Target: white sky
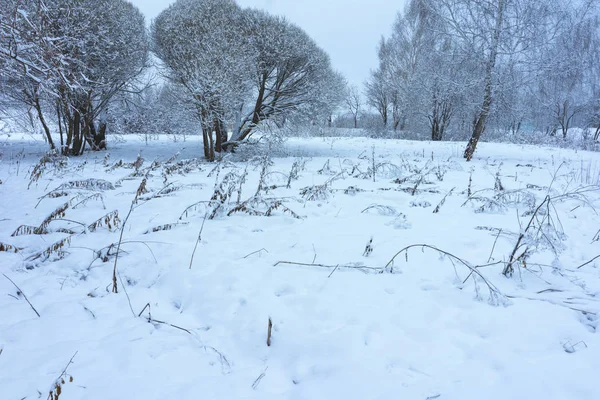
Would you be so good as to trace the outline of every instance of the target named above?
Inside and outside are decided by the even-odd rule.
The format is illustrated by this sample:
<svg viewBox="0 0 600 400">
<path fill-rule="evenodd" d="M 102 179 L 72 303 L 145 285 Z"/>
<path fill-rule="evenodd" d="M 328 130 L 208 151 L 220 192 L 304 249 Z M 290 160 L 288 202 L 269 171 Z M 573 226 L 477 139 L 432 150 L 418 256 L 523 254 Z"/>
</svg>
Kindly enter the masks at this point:
<svg viewBox="0 0 600 400">
<path fill-rule="evenodd" d="M 368 76 L 370 69 L 376 68 L 377 64 L 376 48 L 381 35 L 389 36 L 396 13 L 404 7 L 405 0 L 237 0 L 242 7 L 263 8 L 271 13 L 285 16 L 292 22 L 303 28 L 331 57 L 333 67 L 345 75 L 349 82 L 361 86 Z M 144 12 L 149 22 L 174 0 L 129 0 Z"/>
</svg>

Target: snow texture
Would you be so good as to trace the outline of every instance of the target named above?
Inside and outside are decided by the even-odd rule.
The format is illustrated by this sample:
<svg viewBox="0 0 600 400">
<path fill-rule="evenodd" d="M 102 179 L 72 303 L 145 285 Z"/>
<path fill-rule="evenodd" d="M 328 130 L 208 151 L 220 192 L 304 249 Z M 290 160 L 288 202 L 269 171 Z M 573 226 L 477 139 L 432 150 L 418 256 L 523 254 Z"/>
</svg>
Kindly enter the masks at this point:
<svg viewBox="0 0 600 400">
<path fill-rule="evenodd" d="M 463 143 L 436 143 L 364 139 L 290 139 L 285 146 L 289 156 L 240 161 L 240 157 L 217 164 L 191 160 L 202 151 L 196 136 L 179 143 L 164 137 L 147 145 L 136 137 L 109 144 L 110 157 L 97 153 L 45 164 L 39 178 L 30 184 L 30 174 L 44 153 L 45 144 L 13 136 L 0 144 L 0 242 L 15 250 L 0 252 L 0 324 L 0 383 L 1 399 L 45 398 L 60 385 L 60 399 L 475 399 L 594 399 L 599 397 L 600 338 L 596 332 L 600 310 L 600 259 L 581 266 L 599 254 L 600 164 L 597 154 L 561 149 L 482 143 L 472 163 L 462 161 Z M 512 278 L 501 275 L 521 233 L 527 255 L 516 263 Z M 115 251 L 123 228 L 123 239 L 117 263 L 119 293 L 111 293 Z M 399 250 L 414 244 L 426 244 L 459 257 L 465 264 L 428 247 L 416 247 L 390 261 Z M 535 230 L 526 230 L 527 222 L 548 196 L 553 200 L 535 216 Z M 271 346 L 266 346 L 269 317 L 273 323 Z M 12 235 L 20 226 L 30 227 L 29 234 Z M 246 200 L 250 208 L 237 207 Z"/>
</svg>

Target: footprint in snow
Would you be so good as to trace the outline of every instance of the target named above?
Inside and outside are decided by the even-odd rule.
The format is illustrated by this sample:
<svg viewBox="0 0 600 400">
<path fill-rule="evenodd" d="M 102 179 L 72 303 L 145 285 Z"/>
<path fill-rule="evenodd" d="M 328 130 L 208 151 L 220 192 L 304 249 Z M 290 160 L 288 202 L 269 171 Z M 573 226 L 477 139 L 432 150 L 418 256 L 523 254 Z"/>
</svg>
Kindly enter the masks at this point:
<svg viewBox="0 0 600 400">
<path fill-rule="evenodd" d="M 276 297 L 281 297 L 296 293 L 295 292 L 295 288 L 292 286 L 288 285 L 284 285 L 275 291 L 274 293 Z"/>
</svg>

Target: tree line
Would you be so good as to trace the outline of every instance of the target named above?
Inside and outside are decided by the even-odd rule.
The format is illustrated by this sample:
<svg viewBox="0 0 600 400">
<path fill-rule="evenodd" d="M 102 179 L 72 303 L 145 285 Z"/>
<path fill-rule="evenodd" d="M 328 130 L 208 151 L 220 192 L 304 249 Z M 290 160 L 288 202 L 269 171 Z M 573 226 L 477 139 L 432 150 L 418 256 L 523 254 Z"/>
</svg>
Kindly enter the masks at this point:
<svg viewBox="0 0 600 400">
<path fill-rule="evenodd" d="M 51 149 L 59 148 L 64 154 L 79 155 L 87 148 L 98 150 L 106 147 L 106 133 L 109 129 L 154 130 L 156 124 L 168 131 L 169 125 L 196 124 L 202 133 L 205 157 L 213 161 L 216 154 L 248 138 L 265 120 L 278 125 L 294 119 L 326 120 L 343 97 L 345 79 L 332 68 L 327 54 L 301 29 L 285 19 L 255 9 L 242 9 L 232 0 L 178 0 L 159 15 L 147 31 L 143 14 L 135 7 L 125 0 L 0 0 L 0 111 L 20 109 L 38 122 Z M 143 85 L 151 54 L 157 55 L 166 83 L 159 88 Z"/>
<path fill-rule="evenodd" d="M 187 133 L 195 131 L 202 135 L 204 155 L 208 160 L 250 138 L 264 123 L 281 127 L 287 124 L 333 126 L 334 115 L 342 109 L 349 111 L 337 121 L 358 128 L 364 100 L 378 114 L 378 126 L 389 131 L 428 131 L 432 140 L 442 140 L 451 134 L 471 137 L 464 155 L 469 161 L 485 131 L 498 130 L 515 134 L 535 131 L 565 138 L 574 126 L 588 129 L 597 141 L 600 135 L 600 3 L 596 0 L 410 0 L 404 10 L 398 13 L 390 36 L 382 38 L 377 49 L 379 63 L 361 90 L 347 84 L 343 76 L 333 69 L 328 56 L 305 31 L 283 18 L 255 9 L 243 9 L 233 0 L 178 0 L 158 15 L 148 30 L 142 13 L 126 0 L 0 0 L 0 117 L 19 113 L 39 128 L 51 148 L 69 155 L 81 155 L 86 149 L 99 150 L 106 147 L 106 133 Z M 148 78 L 150 65 L 157 67 L 162 78 L 158 85 Z"/>
<path fill-rule="evenodd" d="M 543 131 L 552 136 L 561 135 L 566 138 L 570 127 L 592 128 L 595 141 L 600 137 L 600 17 L 598 0 L 410 0 L 404 10 L 398 14 L 390 36 L 382 39 L 378 47 L 379 64 L 365 84 L 365 93 L 368 104 L 378 111 L 383 126 L 396 130 L 429 130 L 432 140 L 441 140 L 450 132 L 470 132 L 470 139 L 463 156 L 470 160 L 485 129 L 497 129 L 518 134 L 524 131 Z"/>
</svg>

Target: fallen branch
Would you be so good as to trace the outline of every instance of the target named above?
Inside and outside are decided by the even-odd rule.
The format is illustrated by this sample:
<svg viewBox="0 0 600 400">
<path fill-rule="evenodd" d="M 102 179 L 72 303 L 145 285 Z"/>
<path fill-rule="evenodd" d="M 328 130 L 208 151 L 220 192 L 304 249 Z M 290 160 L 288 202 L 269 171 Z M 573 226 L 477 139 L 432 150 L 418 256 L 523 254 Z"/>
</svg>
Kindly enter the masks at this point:
<svg viewBox="0 0 600 400">
<path fill-rule="evenodd" d="M 170 326 L 176 329 L 181 330 L 191 335 L 193 335 L 191 331 L 187 329 L 167 322 L 154 319 L 151 315 L 151 307 L 150 303 L 147 303 L 142 310 L 138 315 L 138 317 L 141 317 L 145 310 L 148 309 L 148 317 L 146 318 L 147 322 L 152 323 L 162 324 L 165 325 Z"/>
<path fill-rule="evenodd" d="M 249 254 L 241 258 L 245 259 L 253 255 L 258 253 L 260 255 L 263 251 L 267 253 L 270 253 L 264 248 L 262 248 Z"/>
<path fill-rule="evenodd" d="M 600 255 L 597 255 L 597 256 L 593 258 L 587 262 L 577 267 L 577 269 L 580 269 L 585 266 L 590 264 L 596 260 L 596 259 L 600 258 Z"/>
<path fill-rule="evenodd" d="M 366 273 L 370 271 L 374 271 L 380 273 L 384 272 L 385 269 L 380 267 L 373 267 L 358 265 L 347 264 L 345 265 L 331 265 L 308 263 L 302 263 L 286 261 L 279 261 L 273 265 L 277 266 L 281 264 L 299 266 L 316 267 L 332 269 L 342 268 L 359 270 Z"/>
<path fill-rule="evenodd" d="M 258 377 L 254 382 L 252 385 L 252 389 L 255 390 L 258 386 L 260 382 L 265 375 L 268 368 L 268 365 L 265 369 Z"/>
</svg>

